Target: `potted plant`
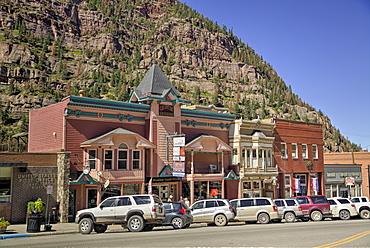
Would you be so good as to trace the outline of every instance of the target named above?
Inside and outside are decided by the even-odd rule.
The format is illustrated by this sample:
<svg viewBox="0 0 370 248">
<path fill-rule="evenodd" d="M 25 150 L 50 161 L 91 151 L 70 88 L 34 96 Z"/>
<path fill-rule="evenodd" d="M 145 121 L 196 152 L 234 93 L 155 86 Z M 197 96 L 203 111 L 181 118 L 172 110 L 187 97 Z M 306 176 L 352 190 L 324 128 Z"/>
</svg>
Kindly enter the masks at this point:
<svg viewBox="0 0 370 248">
<path fill-rule="evenodd" d="M 43 213 L 45 203 L 40 199 L 42 198 L 39 198 L 35 201 L 31 201 L 27 203 L 27 216 L 28 214 L 27 223 L 27 232 L 32 232 L 30 233 L 39 232 L 40 230 L 41 223 L 42 217 L 42 211 Z"/>
<path fill-rule="evenodd" d="M 6 221 L 4 217 L 1 217 L 0 220 L 0 233 L 5 233 L 7 228 L 10 224 L 8 221 Z"/>
</svg>

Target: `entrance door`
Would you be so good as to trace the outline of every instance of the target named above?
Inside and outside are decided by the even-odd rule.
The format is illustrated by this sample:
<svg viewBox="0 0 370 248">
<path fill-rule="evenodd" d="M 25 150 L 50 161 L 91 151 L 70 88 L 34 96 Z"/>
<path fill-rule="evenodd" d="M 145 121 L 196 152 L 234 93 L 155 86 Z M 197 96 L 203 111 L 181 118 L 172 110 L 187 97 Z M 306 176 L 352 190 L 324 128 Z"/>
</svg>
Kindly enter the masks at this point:
<svg viewBox="0 0 370 248">
<path fill-rule="evenodd" d="M 76 189 L 70 189 L 69 192 L 69 199 L 68 216 L 68 221 L 70 222 L 74 222 L 75 218 L 76 210 Z"/>
<path fill-rule="evenodd" d="M 167 201 L 169 197 L 169 185 L 156 185 L 158 186 L 153 186 L 153 193 L 158 195 L 163 201 Z"/>
</svg>

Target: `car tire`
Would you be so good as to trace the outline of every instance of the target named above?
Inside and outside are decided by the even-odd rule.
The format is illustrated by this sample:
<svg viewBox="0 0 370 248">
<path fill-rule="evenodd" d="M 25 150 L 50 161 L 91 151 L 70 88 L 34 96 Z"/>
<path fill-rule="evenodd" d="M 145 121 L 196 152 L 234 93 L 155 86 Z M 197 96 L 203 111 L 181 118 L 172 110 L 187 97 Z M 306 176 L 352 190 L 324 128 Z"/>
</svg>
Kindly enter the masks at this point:
<svg viewBox="0 0 370 248">
<path fill-rule="evenodd" d="M 347 210 L 342 210 L 339 212 L 339 216 L 341 220 L 349 220 L 351 216 L 350 217 L 350 212 Z"/>
<path fill-rule="evenodd" d="M 370 211 L 368 209 L 364 209 L 360 211 L 360 217 L 363 219 L 369 219 L 370 217 Z"/>
<path fill-rule="evenodd" d="M 262 224 L 268 224 L 270 221 L 270 216 L 266 213 L 260 213 L 258 216 L 258 222 Z"/>
<path fill-rule="evenodd" d="M 310 216 L 311 220 L 316 221 L 321 221 L 323 218 L 322 213 L 320 211 L 316 210 L 315 210 L 311 212 Z"/>
<path fill-rule="evenodd" d="M 95 224 L 94 227 L 94 231 L 97 233 L 104 233 L 107 229 L 108 226 L 107 225 Z"/>
<path fill-rule="evenodd" d="M 127 224 L 127 228 L 132 232 L 139 232 L 143 230 L 145 225 L 144 226 L 144 221 L 142 217 L 138 215 L 134 215 L 130 217 Z"/>
<path fill-rule="evenodd" d="M 94 225 L 92 219 L 88 218 L 83 218 L 79 223 L 79 231 L 80 233 L 85 235 L 86 234 L 90 234 L 92 232 Z"/>
<path fill-rule="evenodd" d="M 155 225 L 156 224 L 148 224 L 144 226 L 143 231 L 149 231 L 153 230 L 153 229 Z"/>
<path fill-rule="evenodd" d="M 225 215 L 221 214 L 219 214 L 215 216 L 214 220 L 214 224 L 217 226 L 224 226 L 228 224 L 228 221 Z"/>
<path fill-rule="evenodd" d="M 183 222 L 182 218 L 178 217 L 174 217 L 171 221 L 171 224 L 174 229 L 182 229 L 184 225 L 184 220 Z"/>
<path fill-rule="evenodd" d="M 296 221 L 296 217 L 294 213 L 290 212 L 286 212 L 288 213 L 285 213 L 284 218 L 287 223 L 292 223 Z"/>
</svg>

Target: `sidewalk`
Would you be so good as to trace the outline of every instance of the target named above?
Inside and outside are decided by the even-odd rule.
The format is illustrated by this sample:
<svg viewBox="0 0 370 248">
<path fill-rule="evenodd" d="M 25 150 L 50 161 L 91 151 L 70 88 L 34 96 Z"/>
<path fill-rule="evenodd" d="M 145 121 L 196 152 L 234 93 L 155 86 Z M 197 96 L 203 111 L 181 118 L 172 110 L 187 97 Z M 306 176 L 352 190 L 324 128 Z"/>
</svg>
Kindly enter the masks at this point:
<svg viewBox="0 0 370 248">
<path fill-rule="evenodd" d="M 17 238 L 36 236 L 52 235 L 65 234 L 78 233 L 78 225 L 74 223 L 58 223 L 56 224 L 52 224 L 52 226 L 51 231 L 45 231 L 44 225 L 41 225 L 40 232 L 32 233 L 27 233 L 26 231 L 27 227 L 26 224 L 16 224 L 8 226 L 6 231 L 4 234 L 0 234 L 0 240 L 6 239 Z M 118 226 L 114 227 L 118 229 L 118 227 L 122 229 L 122 227 Z"/>
<path fill-rule="evenodd" d="M 78 229 L 78 225 L 74 223 L 59 223 L 55 224 L 51 224 L 52 226 L 51 231 L 45 231 L 45 226 L 41 224 L 40 232 L 32 233 L 27 233 L 27 224 L 15 224 L 8 226 L 6 231 L 4 234 L 0 234 L 0 240 L 7 239 L 20 238 L 36 236 L 57 235 L 66 234 L 70 234 L 79 233 Z M 108 232 L 119 232 L 128 231 L 128 229 L 124 229 L 119 225 L 109 225 L 107 231 Z M 197 224 L 192 224 L 192 226 L 207 226 L 207 223 L 195 223 Z M 168 228 L 172 229 L 172 227 L 166 226 L 159 226 L 155 228 Z"/>
</svg>

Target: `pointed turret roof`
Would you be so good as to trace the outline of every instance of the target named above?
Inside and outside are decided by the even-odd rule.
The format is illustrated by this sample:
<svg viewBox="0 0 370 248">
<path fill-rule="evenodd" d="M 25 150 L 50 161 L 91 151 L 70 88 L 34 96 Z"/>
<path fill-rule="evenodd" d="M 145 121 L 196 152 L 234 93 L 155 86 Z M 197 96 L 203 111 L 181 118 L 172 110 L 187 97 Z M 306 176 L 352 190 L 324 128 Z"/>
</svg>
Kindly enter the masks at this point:
<svg viewBox="0 0 370 248">
<path fill-rule="evenodd" d="M 163 97 L 167 94 L 169 90 L 172 90 L 174 95 L 175 94 L 177 97 L 181 97 L 179 93 L 168 79 L 161 69 L 160 69 L 158 65 L 154 64 L 146 74 L 141 82 L 135 91 L 136 94 L 139 99 L 143 97 L 151 96 L 152 95 L 156 95 L 156 97 Z"/>
</svg>

